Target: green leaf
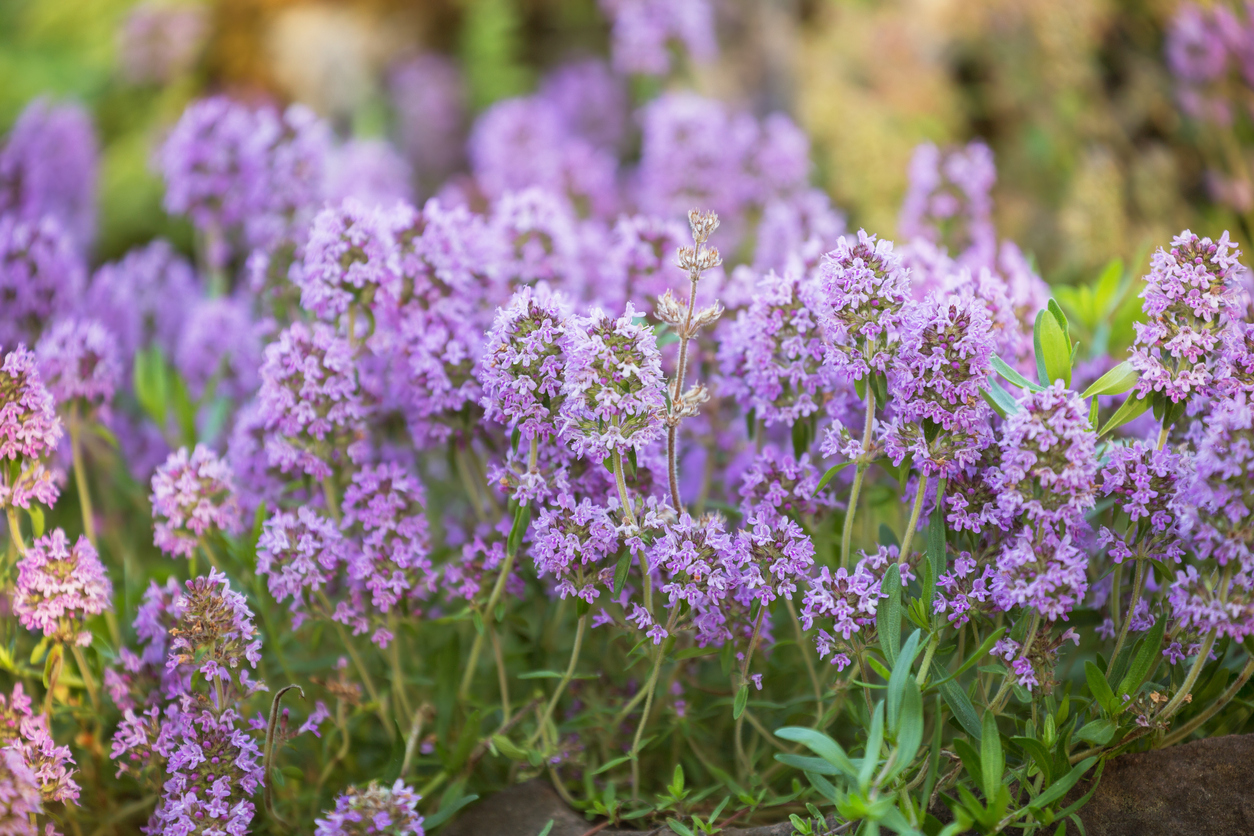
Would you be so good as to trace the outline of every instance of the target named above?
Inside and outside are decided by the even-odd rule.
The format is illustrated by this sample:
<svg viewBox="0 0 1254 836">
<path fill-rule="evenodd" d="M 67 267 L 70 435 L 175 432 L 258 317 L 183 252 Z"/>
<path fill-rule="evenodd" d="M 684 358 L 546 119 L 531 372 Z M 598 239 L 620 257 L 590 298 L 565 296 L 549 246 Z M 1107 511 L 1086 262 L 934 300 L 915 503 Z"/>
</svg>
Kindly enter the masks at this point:
<svg viewBox="0 0 1254 836">
<path fill-rule="evenodd" d="M 711 645 L 704 647 L 693 647 L 682 650 L 669 657 L 676 661 L 713 655 L 719 652 L 719 647 Z"/>
<path fill-rule="evenodd" d="M 186 384 L 181 375 L 170 369 L 167 373 L 170 384 L 170 397 L 175 417 L 180 429 L 183 443 L 193 448 L 197 440 L 197 431 L 196 427 L 197 411 Z"/>
<path fill-rule="evenodd" d="M 547 823 L 537 835 L 538 836 L 549 836 L 549 835 L 553 828 L 555 821 L 554 819 L 550 819 Z"/>
<path fill-rule="evenodd" d="M 991 359 L 991 364 L 995 372 L 1003 378 L 1020 388 L 1035 392 L 1043 391 L 1044 387 L 1031 381 L 1004 361 L 999 356 L 993 355 Z"/>
<path fill-rule="evenodd" d="M 1117 713 L 1120 706 L 1104 675 L 1093 661 L 1085 661 L 1085 676 L 1091 693 L 1107 715 L 1113 715 Z"/>
<path fill-rule="evenodd" d="M 1048 750 L 1042 742 L 1032 737 L 1014 737 L 1010 740 L 1025 751 L 1033 760 L 1044 777 L 1045 785 L 1052 781 L 1052 759 Z"/>
<path fill-rule="evenodd" d="M 975 739 L 979 740 L 982 735 L 982 727 L 980 719 L 976 713 L 966 692 L 953 680 L 942 684 L 939 689 L 942 697 L 951 710 L 961 726 Z"/>
<path fill-rule="evenodd" d="M 839 770 L 824 759 L 787 753 L 777 753 L 774 757 L 778 761 L 784 764 L 806 772 L 822 775 L 834 775 L 841 774 Z"/>
<path fill-rule="evenodd" d="M 823 475 L 813 493 L 818 494 L 831 480 L 840 471 L 854 463 L 853 461 L 846 461 L 831 467 Z"/>
<path fill-rule="evenodd" d="M 631 755 L 626 755 L 611 760 L 607 762 L 591 772 L 590 774 L 594 776 L 605 772 L 624 763 L 631 761 L 633 759 Z"/>
<path fill-rule="evenodd" d="M 535 671 L 525 672 L 517 675 L 518 679 L 528 680 L 541 679 L 561 679 L 566 675 L 561 672 L 550 670 Z M 571 678 L 575 680 L 595 679 L 600 678 L 600 674 L 587 673 L 585 674 L 573 674 Z"/>
<path fill-rule="evenodd" d="M 1001 637 L 1005 635 L 1007 628 L 1001 627 L 985 639 L 975 653 L 965 660 L 961 666 L 951 674 L 936 684 L 938 686 L 951 682 L 975 665 L 987 654 Z"/>
<path fill-rule="evenodd" d="M 1090 757 L 1077 764 L 1068 774 L 1058 781 L 1052 784 L 1031 802 L 1030 808 L 1034 810 L 1042 810 L 1049 805 L 1062 798 L 1099 759 L 1096 757 Z"/>
<path fill-rule="evenodd" d="M 882 701 L 876 704 L 864 754 L 858 775 L 859 788 L 864 792 L 868 790 L 874 773 L 879 761 L 880 751 L 883 743 L 885 706 Z"/>
<path fill-rule="evenodd" d="M 986 799 L 992 800 L 1001 786 L 1005 763 L 1001 741 L 995 714 L 991 711 L 986 711 L 983 718 L 981 745 L 982 787 Z"/>
<path fill-rule="evenodd" d="M 524 505 L 519 505 L 515 511 L 513 523 L 507 539 L 507 550 L 512 554 L 517 554 L 523 538 L 530 523 L 532 503 L 528 503 Z"/>
<path fill-rule="evenodd" d="M 613 591 L 615 596 L 619 595 L 625 585 L 633 559 L 633 554 L 626 549 L 616 564 L 613 581 Z"/>
<path fill-rule="evenodd" d="M 983 768 L 980 754 L 976 750 L 965 738 L 955 738 L 952 742 L 952 747 L 959 756 L 965 770 L 973 782 L 983 782 Z"/>
<path fill-rule="evenodd" d="M 165 430 L 169 406 L 169 386 L 166 365 L 161 350 L 154 346 L 142 350 L 136 353 L 133 371 L 133 384 L 136 397 L 144 411 L 151 417 L 160 429 Z"/>
<path fill-rule="evenodd" d="M 900 646 L 901 618 L 901 591 L 900 566 L 894 562 L 887 569 L 881 582 L 881 592 L 886 594 L 887 598 L 879 602 L 876 619 L 880 645 L 890 668 L 895 665 Z"/>
<path fill-rule="evenodd" d="M 528 752 L 516 744 L 503 734 L 495 734 L 490 739 L 492 744 L 500 754 L 511 760 L 523 762 L 528 760 Z"/>
<path fill-rule="evenodd" d="M 994 380 L 989 378 L 986 388 L 981 388 L 981 395 L 984 399 L 994 410 L 1000 416 L 1004 418 L 1019 411 L 1019 406 L 1012 395 Z"/>
<path fill-rule="evenodd" d="M 749 687 L 747 683 L 742 685 L 735 696 L 733 706 L 733 719 L 739 719 L 746 706 L 749 693 Z"/>
<path fill-rule="evenodd" d="M 31 504 L 27 509 L 27 513 L 30 518 L 33 538 L 38 539 L 44 535 L 45 527 L 45 516 L 43 510 L 38 505 Z"/>
<path fill-rule="evenodd" d="M 924 720 L 921 693 L 917 684 L 913 678 L 907 677 L 906 685 L 902 700 L 899 729 L 897 733 L 897 756 L 893 770 L 887 778 L 888 781 L 911 765 L 922 743 L 924 728 Z"/>
<path fill-rule="evenodd" d="M 914 682 L 911 670 L 914 659 L 917 654 L 921 631 L 916 628 L 903 646 L 897 659 L 892 668 L 887 687 L 887 717 L 889 729 L 895 732 L 898 728 L 899 715 L 906 681 Z"/>
<path fill-rule="evenodd" d="M 1092 720 L 1076 732 L 1076 737 L 1096 746 L 1104 746 L 1112 740 L 1119 725 L 1110 718 Z"/>
<path fill-rule="evenodd" d="M 1151 667 L 1158 658 L 1166 624 L 1166 618 L 1159 617 L 1143 640 L 1130 668 L 1118 685 L 1118 696 L 1134 694 L 1139 688 L 1149 674 Z"/>
<path fill-rule="evenodd" d="M 1129 361 L 1124 361 L 1108 371 L 1082 393 L 1081 398 L 1087 398 L 1095 396 L 1123 394 L 1134 387 L 1138 379 L 1138 374 Z"/>
<path fill-rule="evenodd" d="M 1051 299 L 1049 308 L 1038 313 L 1034 330 L 1034 340 L 1040 385 L 1047 386 L 1058 380 L 1062 380 L 1065 386 L 1070 387 L 1071 379 L 1071 345 L 1067 330 L 1065 317 L 1055 301 Z"/>
<path fill-rule="evenodd" d="M 934 582 L 944 574 L 947 570 L 946 537 L 946 522 L 944 512 L 939 507 L 933 511 L 928 523 L 927 534 L 927 556 L 932 568 L 932 589 L 924 592 L 934 591 Z M 945 483 L 943 479 L 938 488 L 938 496 L 944 496 Z M 930 613 L 933 604 L 929 593 L 926 602 Z"/>
<path fill-rule="evenodd" d="M 461 796 L 453 800 L 442 803 L 438 811 L 424 817 L 423 826 L 424 830 L 428 832 L 432 831 L 443 824 L 464 807 L 477 800 L 479 796 L 475 794 Z"/>
<path fill-rule="evenodd" d="M 686 825 L 674 818 L 667 818 L 667 823 L 670 829 L 679 836 L 694 836 L 693 831 Z"/>
<path fill-rule="evenodd" d="M 1135 419 L 1147 411 L 1153 403 L 1149 397 L 1138 397 L 1130 395 L 1099 432 L 1099 437 L 1106 435 L 1115 429 Z"/>
<path fill-rule="evenodd" d="M 781 728 L 775 732 L 776 737 L 788 741 L 802 744 L 834 767 L 852 778 L 857 774 L 853 763 L 839 744 L 827 735 L 813 729 L 793 726 Z"/>
<path fill-rule="evenodd" d="M 46 689 L 51 689 L 60 677 L 64 662 L 64 645 L 60 642 L 53 644 L 45 660 L 43 675 L 43 684 Z"/>
</svg>

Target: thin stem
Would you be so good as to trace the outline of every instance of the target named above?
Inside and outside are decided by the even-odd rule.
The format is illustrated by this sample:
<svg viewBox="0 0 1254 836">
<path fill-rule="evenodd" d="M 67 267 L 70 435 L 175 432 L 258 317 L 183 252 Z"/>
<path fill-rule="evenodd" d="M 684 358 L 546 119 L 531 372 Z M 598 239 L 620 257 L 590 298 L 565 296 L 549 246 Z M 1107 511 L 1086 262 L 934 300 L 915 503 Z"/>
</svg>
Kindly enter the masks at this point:
<svg viewBox="0 0 1254 836">
<path fill-rule="evenodd" d="M 694 312 L 697 286 L 700 275 L 699 271 L 693 270 L 689 273 L 691 285 L 685 323 L 679 335 L 679 352 L 675 379 L 672 388 L 672 413 L 681 396 L 686 370 L 689 343 L 692 338 L 692 323 Z M 672 423 L 668 426 L 667 442 L 668 474 L 672 505 L 677 511 L 684 507 L 680 498 L 678 480 L 677 444 L 678 418 L 672 414 Z"/>
<path fill-rule="evenodd" d="M 1161 746 L 1170 746 L 1183 741 L 1221 710 L 1230 702 L 1254 674 L 1254 657 L 1251 657 L 1242 669 L 1233 683 L 1201 713 L 1163 739 Z"/>
<path fill-rule="evenodd" d="M 926 680 L 932 659 L 939 643 L 940 637 L 939 633 L 933 635 L 926 648 L 919 672 L 916 678 L 916 683 L 922 688 Z"/>
<path fill-rule="evenodd" d="M 516 555 L 507 550 L 504 560 L 485 609 L 485 620 L 488 625 L 494 620 L 496 607 L 502 596 Z M 458 693 L 459 701 L 467 698 L 482 649 L 483 642 L 485 637 L 483 633 L 476 632 Z"/>
<path fill-rule="evenodd" d="M 533 745 L 542 733 L 550 719 L 562 694 L 573 677 L 578 663 L 587 624 L 588 615 L 579 617 L 575 638 L 567 668 L 557 686 L 541 717 L 538 725 L 529 742 L 529 746 Z"/>
<path fill-rule="evenodd" d="M 495 626 L 489 626 L 488 631 L 492 642 L 494 656 L 498 677 L 498 686 L 502 707 L 502 722 L 508 722 L 511 716 L 508 683 L 508 673 L 505 665 L 501 643 Z"/>
<path fill-rule="evenodd" d="M 27 551 L 26 545 L 20 529 L 20 524 L 15 507 L 11 505 L 6 509 L 6 515 L 8 523 L 11 541 L 15 546 L 20 556 L 25 556 Z"/>
<path fill-rule="evenodd" d="M 821 724 L 823 712 L 822 687 L 812 660 L 808 651 L 803 631 L 794 605 L 790 597 L 785 597 L 786 606 L 795 631 L 797 643 L 814 690 L 816 703 L 816 721 Z"/>
<path fill-rule="evenodd" d="M 482 496 L 476 486 L 467 461 L 464 449 L 460 444 L 454 447 L 454 456 L 459 476 L 472 507 L 474 513 L 479 522 L 487 522 L 487 517 Z"/>
<path fill-rule="evenodd" d="M 1116 643 L 1110 657 L 1112 666 L 1118 657 L 1127 637 L 1132 619 L 1144 587 L 1146 577 L 1145 560 L 1137 559 L 1135 568 L 1132 595 L 1126 615 L 1122 618 Z M 1115 607 L 1117 612 L 1118 606 L 1116 602 Z"/>
<path fill-rule="evenodd" d="M 854 520 L 862 484 L 869 465 L 866 459 L 869 453 L 874 422 L 875 394 L 873 387 L 868 384 L 867 391 L 866 416 L 862 441 L 862 453 L 856 465 L 855 475 L 848 503 L 842 532 L 841 551 L 841 567 L 848 569 L 849 565 Z"/>
<path fill-rule="evenodd" d="M 918 486 L 910 518 L 903 535 L 898 561 L 902 563 L 908 562 L 910 548 L 919 520 L 928 482 L 928 477 L 920 472 Z"/>
<path fill-rule="evenodd" d="M 760 636 L 766 608 L 762 606 L 759 611 L 748 648 L 741 666 L 739 688 L 747 688 L 749 683 L 748 672 L 755 649 Z M 743 746 L 743 725 L 745 721 L 745 711 L 742 711 L 740 716 L 735 720 L 734 745 L 736 756 L 746 774 L 752 771 Z"/>
<path fill-rule="evenodd" d="M 76 401 L 72 407 L 68 423 L 71 441 L 72 461 L 82 517 L 84 533 L 94 548 L 98 548 L 93 509 L 83 456 L 81 438 L 81 427 L 79 413 L 79 407 Z"/>
<path fill-rule="evenodd" d="M 1161 428 L 1157 444 L 1158 450 L 1163 450 L 1168 439 L 1169 431 L 1169 426 L 1164 418 L 1164 422 Z"/>
<path fill-rule="evenodd" d="M 400 635 L 394 614 L 389 614 L 389 628 L 393 635 L 388 647 L 394 691 L 399 699 L 399 708 L 406 717 L 413 713 L 407 694 L 404 674 L 400 651 Z"/>
<path fill-rule="evenodd" d="M 101 710 L 97 685 L 88 665 L 81 648 L 75 643 L 70 644 L 74 657 L 94 712 L 97 717 L 101 717 Z"/>
<path fill-rule="evenodd" d="M 346 630 L 340 622 L 331 617 L 331 620 L 371 699 L 377 705 L 377 712 L 390 738 L 394 737 L 396 732 L 384 708 L 384 704 L 372 678 Z M 324 607 L 331 613 L 334 609 L 323 591 L 319 590 L 317 594 Z"/>
<path fill-rule="evenodd" d="M 1213 629 L 1207 636 L 1200 647 L 1197 657 L 1184 682 L 1173 698 L 1154 719 L 1156 723 L 1165 722 L 1180 708 L 1189 697 L 1190 693 L 1207 661 L 1211 650 L 1215 642 L 1217 633 Z"/>
<path fill-rule="evenodd" d="M 644 730 L 651 712 L 657 683 L 665 656 L 664 652 L 665 644 L 659 644 L 650 677 L 645 687 L 645 704 L 633 740 L 632 746 L 629 753 L 632 760 L 632 781 L 633 799 L 637 799 L 639 790 L 639 753 Z M 678 604 L 672 611 L 666 626 L 666 631 L 668 635 L 673 629 L 679 613 Z"/>
<path fill-rule="evenodd" d="M 538 452 L 539 448 L 538 437 L 533 436 L 530 441 L 528 460 L 528 472 L 533 473 L 537 472 Z"/>
<path fill-rule="evenodd" d="M 1118 632 L 1122 623 L 1121 618 L 1122 572 L 1123 566 L 1120 562 L 1115 567 L 1112 573 L 1112 580 L 1110 596 L 1111 602 L 1111 616 L 1113 628 Z"/>
<path fill-rule="evenodd" d="M 420 736 L 428 706 L 422 705 L 414 712 L 410 731 L 407 737 L 401 770 L 398 777 L 403 778 L 407 775 L 411 767 L 413 758 L 417 750 L 417 742 Z"/>
<path fill-rule="evenodd" d="M 341 512 L 339 504 L 338 495 L 335 487 L 330 478 L 330 477 L 321 480 L 321 484 L 328 512 L 331 516 L 334 522 L 338 525 L 341 519 Z"/>
<path fill-rule="evenodd" d="M 630 498 L 628 494 L 621 452 L 616 446 L 612 453 L 612 464 L 625 524 L 633 528 L 638 524 L 631 507 Z M 652 613 L 652 580 L 646 556 L 642 549 L 639 556 L 643 580 L 643 593 L 645 609 Z"/>
</svg>

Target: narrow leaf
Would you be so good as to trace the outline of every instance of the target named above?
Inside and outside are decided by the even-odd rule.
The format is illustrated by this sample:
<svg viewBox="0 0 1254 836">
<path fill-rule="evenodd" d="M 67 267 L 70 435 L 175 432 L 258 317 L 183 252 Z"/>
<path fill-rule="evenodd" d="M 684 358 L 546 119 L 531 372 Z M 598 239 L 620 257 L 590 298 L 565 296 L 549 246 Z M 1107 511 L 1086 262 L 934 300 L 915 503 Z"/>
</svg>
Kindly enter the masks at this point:
<svg viewBox="0 0 1254 836">
<path fill-rule="evenodd" d="M 955 681 L 949 681 L 940 686 L 941 695 L 962 727 L 975 739 L 979 740 L 982 735 L 982 725 L 966 692 Z"/>
<path fill-rule="evenodd" d="M 810 728 L 798 727 L 785 727 L 775 731 L 775 736 L 783 740 L 802 744 L 829 763 L 845 773 L 852 778 L 856 773 L 853 763 L 848 757 L 840 744 L 825 734 Z"/>
<path fill-rule="evenodd" d="M 1119 684 L 1118 689 L 1119 696 L 1135 693 L 1148 675 L 1151 667 L 1157 659 L 1165 630 L 1166 618 L 1159 617 L 1143 640 L 1130 668 Z"/>
<path fill-rule="evenodd" d="M 1031 381 L 1016 370 L 995 354 L 991 359 L 991 365 L 996 373 L 1016 386 L 1034 392 L 1043 391 L 1043 387 Z"/>
<path fill-rule="evenodd" d="M 1098 437 L 1104 436 L 1121 426 L 1137 418 L 1150 408 L 1152 401 L 1149 397 L 1137 397 L 1133 394 L 1129 396 L 1101 430 Z"/>
<path fill-rule="evenodd" d="M 827 470 L 821 478 L 817 486 L 814 491 L 814 494 L 819 493 L 831 480 L 840 471 L 854 463 L 853 461 L 846 461 L 833 466 Z"/>
<path fill-rule="evenodd" d="M 955 679 L 975 665 L 989 652 L 996 643 L 1006 633 L 1007 627 L 1001 627 L 985 639 L 975 653 L 965 660 L 960 667 L 947 677 L 936 684 L 942 685 Z"/>
<path fill-rule="evenodd" d="M 1019 411 L 1019 406 L 1012 395 L 994 380 L 990 378 L 986 387 L 981 389 L 981 395 L 984 399 L 994 410 L 1000 416 L 1004 418 Z"/>
<path fill-rule="evenodd" d="M 733 711 L 733 719 L 739 719 L 746 706 L 749 693 L 749 687 L 747 683 L 741 686 L 734 698 Z"/>
<path fill-rule="evenodd" d="M 1001 741 L 995 714 L 991 711 L 986 711 L 983 718 L 981 746 L 982 784 L 985 798 L 990 800 L 994 798 L 1000 786 L 1005 764 Z"/>
<path fill-rule="evenodd" d="M 1105 395 L 1118 395 L 1131 390 L 1138 380 L 1138 374 L 1129 361 L 1124 361 L 1108 371 L 1082 393 L 1081 398 Z"/>
<path fill-rule="evenodd" d="M 901 616 L 901 586 L 899 565 L 894 562 L 887 569 L 881 582 L 881 592 L 889 596 L 880 600 L 876 619 L 880 645 L 890 668 L 895 666 L 900 646 Z"/>
</svg>

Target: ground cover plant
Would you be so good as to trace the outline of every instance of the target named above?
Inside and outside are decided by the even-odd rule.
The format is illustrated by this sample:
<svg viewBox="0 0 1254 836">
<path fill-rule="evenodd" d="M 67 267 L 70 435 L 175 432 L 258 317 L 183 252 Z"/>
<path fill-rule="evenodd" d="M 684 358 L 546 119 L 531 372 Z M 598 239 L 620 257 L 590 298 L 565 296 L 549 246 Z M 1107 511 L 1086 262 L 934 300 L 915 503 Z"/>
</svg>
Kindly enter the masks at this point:
<svg viewBox="0 0 1254 836">
<path fill-rule="evenodd" d="M 790 820 L 796 833 L 1065 833 L 1108 755 L 1246 729 L 1253 660 L 1254 285 L 1226 231 L 1181 232 L 1139 265 L 1114 262 L 1086 284 L 1049 288 L 1028 256 L 994 229 L 994 159 L 985 144 L 917 148 L 895 242 L 852 227 L 810 179 L 808 138 L 783 114 L 760 118 L 717 101 L 640 82 L 716 49 L 706 6 L 609 1 L 613 58 L 559 68 L 531 96 L 498 101 L 479 115 L 464 149 L 439 129 L 439 62 L 414 62 L 407 82 L 428 92 L 422 172 L 383 140 L 343 140 L 311 111 L 211 95 L 188 106 L 152 154 L 170 212 L 195 229 L 192 254 L 159 240 L 90 268 L 96 162 L 91 122 L 75 106 L 33 101 L 0 150 L 0 500 L 8 524 L 0 576 L 0 833 L 431 833 L 482 794 L 539 775 L 594 822 L 708 836 L 728 826 Z M 415 180 L 436 193 L 416 202 Z"/>
</svg>

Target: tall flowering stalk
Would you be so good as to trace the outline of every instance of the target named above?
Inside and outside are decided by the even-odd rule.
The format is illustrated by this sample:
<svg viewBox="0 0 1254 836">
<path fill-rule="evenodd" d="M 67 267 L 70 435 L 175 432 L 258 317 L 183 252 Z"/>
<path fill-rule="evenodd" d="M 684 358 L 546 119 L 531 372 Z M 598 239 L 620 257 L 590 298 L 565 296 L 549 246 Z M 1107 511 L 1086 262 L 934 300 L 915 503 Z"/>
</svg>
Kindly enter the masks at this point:
<svg viewBox="0 0 1254 836">
<path fill-rule="evenodd" d="M 695 414 L 709 396 L 706 387 L 698 382 L 685 392 L 684 387 L 691 341 L 706 327 L 713 324 L 722 315 L 722 306 L 716 303 L 696 311 L 697 287 L 703 273 L 720 265 L 722 261 L 717 248 L 705 246 L 720 224 L 716 213 L 693 210 L 688 214 L 694 247 L 679 247 L 676 264 L 689 275 L 690 288 L 686 306 L 681 305 L 668 289 L 658 301 L 655 312 L 659 319 L 672 327 L 679 339 L 678 359 L 674 378 L 670 385 L 665 423 L 667 428 L 667 462 L 671 504 L 678 509 L 683 507 L 679 492 L 677 443 L 680 421 Z"/>
</svg>

